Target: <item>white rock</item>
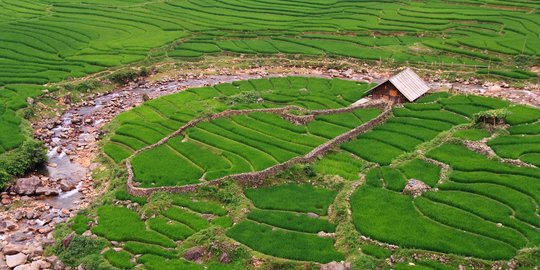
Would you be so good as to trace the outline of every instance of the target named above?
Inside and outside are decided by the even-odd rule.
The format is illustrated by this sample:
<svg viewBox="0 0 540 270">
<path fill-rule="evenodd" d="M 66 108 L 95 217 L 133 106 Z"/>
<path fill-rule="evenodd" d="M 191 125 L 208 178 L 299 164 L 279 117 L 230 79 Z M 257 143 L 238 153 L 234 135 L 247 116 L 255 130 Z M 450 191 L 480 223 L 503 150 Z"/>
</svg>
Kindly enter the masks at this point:
<svg viewBox="0 0 540 270">
<path fill-rule="evenodd" d="M 27 260 L 28 256 L 22 253 L 19 253 L 15 255 L 7 255 L 6 258 L 6 263 L 8 267 L 13 267 L 11 268 L 24 264 Z"/>
</svg>

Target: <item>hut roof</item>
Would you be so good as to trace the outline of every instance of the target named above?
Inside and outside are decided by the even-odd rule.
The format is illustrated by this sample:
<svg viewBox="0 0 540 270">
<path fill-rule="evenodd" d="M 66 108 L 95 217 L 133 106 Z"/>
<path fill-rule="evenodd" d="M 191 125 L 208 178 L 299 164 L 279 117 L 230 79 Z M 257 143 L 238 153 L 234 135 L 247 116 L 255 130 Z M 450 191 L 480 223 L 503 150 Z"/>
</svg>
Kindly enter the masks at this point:
<svg viewBox="0 0 540 270">
<path fill-rule="evenodd" d="M 411 69 L 406 67 L 406 69 L 387 80 L 381 83 L 372 89 L 372 90 L 384 83 L 389 82 L 393 84 L 408 100 L 412 102 L 427 92 L 431 88 Z"/>
</svg>

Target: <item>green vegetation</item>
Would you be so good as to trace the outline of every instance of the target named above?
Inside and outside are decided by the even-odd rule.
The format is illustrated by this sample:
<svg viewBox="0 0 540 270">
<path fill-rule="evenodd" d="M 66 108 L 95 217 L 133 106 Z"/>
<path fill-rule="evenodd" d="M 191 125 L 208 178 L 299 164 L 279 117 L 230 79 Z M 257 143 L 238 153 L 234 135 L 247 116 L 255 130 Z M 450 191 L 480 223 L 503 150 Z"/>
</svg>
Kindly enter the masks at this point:
<svg viewBox="0 0 540 270">
<path fill-rule="evenodd" d="M 167 258 L 171 258 L 175 256 L 175 253 L 171 251 L 166 250 L 163 248 L 159 246 L 150 244 L 146 244 L 137 242 L 126 242 L 124 245 L 124 249 L 128 251 L 133 254 L 151 254 Z"/>
<path fill-rule="evenodd" d="M 82 76 L 136 62 L 199 60 L 203 56 L 226 54 L 268 56 L 279 54 L 304 58 L 351 58 L 366 61 L 380 61 L 391 64 L 416 64 L 445 69 L 460 69 L 469 68 L 481 76 L 495 76 L 519 80 L 530 80 L 538 76 L 527 69 L 538 64 L 539 48 L 537 3 L 518 1 L 501 2 L 497 0 L 448 2 L 437 0 L 425 2 L 386 1 L 382 6 L 375 2 L 346 2 L 257 1 L 248 5 L 237 0 L 194 2 L 110 1 L 98 1 L 82 4 L 76 1 L 54 0 L 41 0 L 30 2 L 18 0 L 4 3 L 2 7 L 2 22 L 7 25 L 0 33 L 4 45 L 0 52 L 0 125 L 5 132 L 0 132 L 0 153 L 16 148 L 29 138 L 21 126 L 21 118 L 16 111 L 27 106 L 25 98 L 41 96 L 45 84 Z M 115 71 L 107 78 L 121 84 L 148 73 L 147 69 L 123 68 Z M 117 160 L 127 157 L 130 151 L 117 145 L 107 145 L 109 155 Z M 92 87 L 82 86 L 68 89 L 83 90 Z"/>
<path fill-rule="evenodd" d="M 98 221 L 98 225 L 92 228 L 92 232 L 107 239 L 115 241 L 139 241 L 145 243 L 160 245 L 166 247 L 174 247 L 175 245 L 173 241 L 162 235 L 152 231 L 146 230 L 145 225 L 138 217 L 137 213 L 123 207 L 103 206 L 98 209 L 98 213 L 99 217 Z"/>
<path fill-rule="evenodd" d="M 481 129 L 467 129 L 465 130 L 461 130 L 454 133 L 454 136 L 465 140 L 477 141 L 487 137 L 491 134 L 487 130 Z"/>
<path fill-rule="evenodd" d="M 137 197 L 132 195 L 128 193 L 124 190 L 120 190 L 115 192 L 115 198 L 118 200 L 126 201 L 130 201 L 138 203 L 140 205 L 145 205 L 147 202 L 146 198 L 142 197 Z"/>
<path fill-rule="evenodd" d="M 510 245 L 497 240 L 442 225 L 420 214 L 415 208 L 415 204 L 410 197 L 388 190 L 372 187 L 362 187 L 352 195 L 351 200 L 354 222 L 358 230 L 362 233 L 379 240 L 410 248 L 418 248 L 462 255 L 478 257 L 488 259 L 499 259 L 512 257 L 515 253 L 515 249 Z"/>
<path fill-rule="evenodd" d="M 420 103 L 408 104 L 403 108 L 393 109 L 394 116 L 385 123 L 364 134 L 360 135 L 356 140 L 343 144 L 341 148 L 366 160 L 388 166 L 395 158 L 405 153 L 412 152 L 417 146 L 434 138 L 440 133 L 458 125 L 470 122 L 475 113 L 507 106 L 506 102 L 484 97 L 459 95 L 453 96 L 434 94 L 422 99 Z"/>
<path fill-rule="evenodd" d="M 367 244 L 362 246 L 362 252 L 368 255 L 375 257 L 379 259 L 384 259 L 389 257 L 392 253 L 392 251 L 375 245 L 369 244 Z"/>
<path fill-rule="evenodd" d="M 409 179 L 417 179 L 422 181 L 432 187 L 436 185 L 439 180 L 440 174 L 441 169 L 433 164 L 420 159 L 415 159 L 408 162 L 399 167 L 399 170 Z"/>
<path fill-rule="evenodd" d="M 183 133 L 169 139 L 166 143 L 144 151 L 133 157 L 132 163 L 136 181 L 141 183 L 143 187 L 165 186 L 193 184 L 208 180 L 213 180 L 230 175 L 261 170 L 296 157 L 304 155 L 326 141 L 350 130 L 375 117 L 381 112 L 377 109 L 359 109 L 352 112 L 318 116 L 306 125 L 296 125 L 274 114 L 258 112 L 216 119 L 187 128 Z M 219 103 L 214 105 L 218 112 L 229 106 L 233 109 L 268 108 L 294 105 L 310 109 L 322 109 L 339 108 L 349 105 L 364 94 L 367 86 L 345 81 L 314 78 L 291 77 L 254 80 L 221 85 L 190 90 L 177 94 L 150 101 L 144 106 L 122 115 L 118 119 L 126 124 L 120 126 L 104 149 L 112 159 L 119 161 L 129 156 L 129 152 L 156 142 L 190 120 L 204 116 L 205 111 L 193 112 L 204 102 L 216 102 L 215 97 L 219 97 Z M 191 99 L 194 107 L 174 106 L 194 95 L 201 97 L 200 101 Z M 237 97 L 243 93 L 248 93 L 255 98 Z M 252 102 L 259 99 L 254 92 L 260 95 L 264 102 Z M 344 99 L 343 94 L 351 98 Z"/>
<path fill-rule="evenodd" d="M 319 231 L 334 232 L 336 227 L 328 221 L 312 213 L 306 215 L 305 212 L 316 212 L 321 215 L 325 215 L 336 194 L 333 190 L 315 188 L 309 185 L 286 184 L 267 188 L 249 189 L 245 191 L 247 197 L 251 199 L 256 208 L 248 214 L 247 219 L 236 225 L 227 231 L 227 235 L 259 252 L 278 257 L 305 261 L 328 262 L 344 258 L 342 254 L 336 251 L 334 247 L 334 240 L 330 238 L 323 238 L 316 235 Z"/>
<path fill-rule="evenodd" d="M 92 221 L 92 219 L 91 219 L 86 216 L 79 214 L 73 220 L 72 228 L 76 233 L 80 235 L 82 234 L 89 229 L 89 227 L 88 223 Z"/>
<path fill-rule="evenodd" d="M 277 211 L 256 209 L 249 213 L 247 218 L 257 222 L 296 231 L 311 233 L 317 233 L 321 231 L 328 232 L 335 232 L 335 226 L 325 220 L 319 218 L 311 217 L 305 214 Z"/>
<path fill-rule="evenodd" d="M 525 162 L 538 166 L 540 165 L 540 131 L 539 126 L 540 114 L 539 110 L 531 107 L 523 106 L 514 106 L 509 109 L 511 113 L 506 119 L 508 123 L 512 125 L 508 130 L 511 135 L 499 136 L 489 141 L 488 144 L 498 155 L 504 158 L 515 159 L 519 159 Z"/>
<path fill-rule="evenodd" d="M 369 88 L 368 84 L 336 79 L 331 80 L 315 78 L 287 77 L 243 81 L 201 88 L 191 89 L 149 101 L 143 105 L 120 115 L 115 120 L 115 128 L 109 142 L 104 147 L 104 152 L 118 163 L 135 151 L 160 140 L 191 120 L 229 109 L 233 110 L 281 107 L 289 105 L 294 105 L 309 109 L 321 109 L 340 108 L 351 104 L 363 96 Z M 134 164 L 152 160 L 145 158 L 154 155 L 162 157 L 163 164 L 152 164 L 162 169 L 165 168 L 175 175 L 181 175 L 186 184 L 196 182 L 206 171 L 205 178 L 210 180 L 232 173 L 264 168 L 278 159 L 298 155 L 351 128 L 349 122 L 344 126 L 338 126 L 325 117 L 308 126 L 296 126 L 272 114 L 254 113 L 245 116 L 218 119 L 208 123 L 202 123 L 188 130 L 183 138 L 179 136 L 172 139 L 165 145 L 146 151 L 135 157 Z M 355 123 L 362 123 L 377 115 L 378 110 L 361 110 L 350 115 Z M 230 97 L 257 92 L 264 102 L 253 102 L 252 98 L 234 98 L 232 103 Z M 161 170 L 151 167 L 137 173 L 144 175 Z M 178 181 L 162 175 L 165 183 L 172 184 Z M 166 163 L 166 161 L 173 158 L 185 166 L 177 166 L 174 162 Z M 310 133 L 314 133 L 309 136 L 301 136 Z M 216 145 L 215 139 L 221 143 Z M 198 154 L 191 158 L 192 153 Z M 151 181 L 143 184 L 150 185 Z"/>
<path fill-rule="evenodd" d="M 333 248 L 333 240 L 328 238 L 322 238 L 314 235 L 279 229 L 274 229 L 270 226 L 250 221 L 244 221 L 234 226 L 227 234 L 227 235 L 257 251 L 279 257 L 296 260 L 309 261 L 313 261 L 325 263 L 335 260 L 342 260 L 344 257 Z"/>
<path fill-rule="evenodd" d="M 22 176 L 29 171 L 36 169 L 47 161 L 47 151 L 41 142 L 31 140 L 27 140 L 18 148 L 3 155 L 0 155 L 0 189 L 4 189 L 9 184 L 12 177 L 17 176 Z M 11 132 L 6 132 L 11 134 Z"/>
<path fill-rule="evenodd" d="M 257 208 L 266 209 L 305 212 L 303 213 L 311 212 L 326 216 L 328 207 L 333 201 L 337 193 L 335 191 L 331 190 L 317 188 L 307 184 L 299 185 L 289 184 L 285 185 L 275 186 L 266 188 L 248 189 L 245 191 L 246 195 L 253 203 Z"/>
<path fill-rule="evenodd" d="M 183 259 L 168 259 L 158 256 L 150 254 L 140 256 L 137 260 L 138 263 L 142 263 L 147 269 L 152 270 L 173 270 L 177 269 L 196 270 L 203 270 L 204 268 L 203 266 L 192 263 L 187 261 Z"/>
<path fill-rule="evenodd" d="M 110 264 L 118 268 L 123 269 L 130 269 L 134 267 L 134 263 L 131 262 L 131 256 L 128 252 L 122 251 L 118 252 L 112 249 L 108 249 L 103 255 L 108 260 Z"/>
<path fill-rule="evenodd" d="M 216 197 L 204 199 L 187 195 L 172 195 L 144 222 L 135 217 L 128 222 L 139 225 L 137 239 L 125 236 L 121 240 L 130 254 L 142 254 L 136 261 L 151 269 L 171 266 L 196 267 L 179 258 L 170 245 L 144 239 L 145 233 L 156 233 L 168 240 L 190 243 L 217 231 L 259 253 L 285 259 L 326 263 L 333 260 L 351 259 L 361 253 L 369 260 L 380 261 L 397 254 L 388 249 L 358 240 L 358 232 L 375 240 L 397 245 L 404 250 L 413 249 L 491 260 L 512 259 L 522 248 L 538 246 L 540 222 L 536 213 L 540 191 L 536 178 L 540 177 L 537 168 L 519 167 L 487 158 L 460 145 L 458 138 L 477 141 L 491 134 L 481 129 L 461 129 L 473 123 L 478 113 L 509 108 L 515 115 L 515 123 L 509 130 L 510 135 L 500 135 L 489 142 L 497 153 L 535 159 L 534 147 L 528 147 L 529 152 L 519 152 L 520 147 L 504 150 L 503 146 L 517 143 L 537 145 L 535 112 L 497 99 L 467 95 L 453 95 L 438 93 L 424 97 L 417 103 L 394 109 L 393 114 L 386 122 L 342 145 L 329 154 L 303 167 L 292 168 L 284 174 L 285 183 L 273 176 L 261 187 L 243 189 L 245 197 L 238 194 L 222 197 L 219 187 L 203 187 L 204 192 Z M 138 181 L 146 176 L 149 181 L 141 182 L 143 187 L 200 183 L 234 173 L 260 170 L 303 154 L 324 142 L 360 125 L 379 114 L 380 110 L 365 109 L 352 112 L 318 116 L 306 125 L 294 125 L 276 115 L 268 113 L 253 113 L 199 123 L 161 145 L 133 157 L 134 170 Z M 193 119 L 229 109 L 271 108 L 292 105 L 308 109 L 342 108 L 365 94 L 366 86 L 339 80 L 288 77 L 245 81 L 187 90 L 181 93 L 149 101 L 142 106 L 119 116 L 108 145 L 127 149 L 127 155 L 172 133 L 175 129 Z M 348 212 L 338 207 L 329 211 L 344 181 L 359 181 L 364 173 L 366 181 L 350 197 L 352 219 L 348 226 L 337 223 Z M 401 193 L 410 178 L 421 180 L 434 189 L 416 198 Z M 446 178 L 441 181 L 441 168 L 426 158 L 448 164 L 451 168 Z M 104 236 L 110 240 L 117 238 L 120 231 L 135 230 L 124 227 Z M 343 234 L 357 248 L 352 255 L 349 247 L 343 244 Z M 241 208 L 224 208 L 220 201 L 234 204 L 242 200 Z M 137 200 L 121 192 L 117 192 L 116 199 Z M 92 230 L 96 233 L 110 222 L 99 222 Z M 357 91 L 355 98 L 345 98 L 353 88 Z M 432 265 L 419 263 L 417 267 L 439 269 Z M 299 109 L 290 112 L 297 115 L 305 115 L 306 111 Z M 319 232 L 332 233 L 336 238 L 321 236 Z M 100 207 L 98 211 L 99 221 L 106 215 Z"/>
<path fill-rule="evenodd" d="M 60 244 L 57 248 L 56 252 L 60 260 L 65 264 L 69 266 L 75 267 L 82 263 L 89 264 L 87 263 L 93 261 L 93 264 L 99 264 L 102 259 L 98 256 L 99 254 L 107 244 L 107 242 L 101 239 L 94 239 L 87 237 L 77 235 L 73 237 L 73 238 L 70 244 L 67 248 Z"/>
<path fill-rule="evenodd" d="M 358 172 L 364 167 L 366 162 L 359 158 L 353 155 L 343 151 L 340 151 L 335 153 L 329 154 L 324 157 L 320 160 L 314 164 L 314 168 L 317 173 L 325 175 L 338 175 L 346 179 L 351 180 L 355 180 L 359 178 Z"/>
</svg>

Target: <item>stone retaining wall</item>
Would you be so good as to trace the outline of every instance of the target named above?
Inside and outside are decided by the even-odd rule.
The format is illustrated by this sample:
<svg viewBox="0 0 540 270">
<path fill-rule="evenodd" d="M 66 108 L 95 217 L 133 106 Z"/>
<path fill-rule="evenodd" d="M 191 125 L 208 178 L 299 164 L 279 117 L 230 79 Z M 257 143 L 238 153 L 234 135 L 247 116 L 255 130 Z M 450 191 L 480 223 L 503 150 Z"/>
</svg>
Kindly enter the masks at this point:
<svg viewBox="0 0 540 270">
<path fill-rule="evenodd" d="M 209 117 L 195 119 L 189 122 L 170 135 L 166 137 L 154 144 L 135 151 L 126 161 L 126 165 L 128 172 L 127 190 L 131 195 L 138 196 L 149 196 L 155 192 L 183 193 L 194 191 L 203 186 L 208 185 L 216 185 L 228 180 L 234 180 L 244 184 L 260 184 L 269 176 L 285 170 L 296 164 L 303 164 L 312 162 L 319 157 L 325 154 L 334 147 L 352 139 L 387 120 L 390 116 L 392 111 L 392 106 L 383 102 L 376 101 L 368 103 L 337 109 L 311 111 L 309 115 L 303 115 L 299 116 L 288 113 L 291 110 L 300 108 L 295 106 L 291 106 L 280 108 L 243 110 L 230 110 L 215 114 Z M 134 182 L 134 174 L 131 162 L 133 157 L 141 152 L 163 144 L 173 137 L 181 134 L 188 128 L 192 127 L 201 122 L 208 121 L 220 118 L 259 112 L 276 113 L 285 119 L 294 123 L 301 123 L 305 124 L 314 119 L 316 115 L 320 115 L 350 112 L 361 108 L 382 108 L 384 111 L 377 117 L 355 128 L 332 139 L 317 147 L 304 156 L 293 158 L 287 161 L 270 167 L 261 171 L 241 173 L 227 176 L 214 180 L 205 183 L 193 184 L 182 186 L 173 186 L 149 188 L 143 188 L 137 187 L 138 183 Z"/>
</svg>

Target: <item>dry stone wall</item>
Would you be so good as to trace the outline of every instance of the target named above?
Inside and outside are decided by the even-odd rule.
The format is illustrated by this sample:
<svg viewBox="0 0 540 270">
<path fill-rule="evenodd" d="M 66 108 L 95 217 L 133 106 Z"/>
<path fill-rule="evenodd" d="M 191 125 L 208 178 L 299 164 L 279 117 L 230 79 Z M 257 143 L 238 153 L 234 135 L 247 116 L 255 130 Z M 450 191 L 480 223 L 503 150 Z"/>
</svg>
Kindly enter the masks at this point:
<svg viewBox="0 0 540 270">
<path fill-rule="evenodd" d="M 311 111 L 310 114 L 297 116 L 288 112 L 293 109 L 302 109 L 295 106 L 290 106 L 281 108 L 238 110 L 229 110 L 218 113 L 208 117 L 194 119 L 180 128 L 175 132 L 152 145 L 143 148 L 137 151 L 125 161 L 128 172 L 128 176 L 127 189 L 130 194 L 136 196 L 149 196 L 155 192 L 182 193 L 194 191 L 203 186 L 208 185 L 218 185 L 224 181 L 234 180 L 243 184 L 256 185 L 260 185 L 269 176 L 285 170 L 296 164 L 303 164 L 312 162 L 329 151 L 333 148 L 343 143 L 355 138 L 359 135 L 386 121 L 391 115 L 392 109 L 392 105 L 376 100 L 371 102 L 338 109 L 334 109 Z M 361 108 L 379 108 L 384 109 L 382 113 L 373 119 L 351 130 L 336 137 L 317 147 L 304 156 L 296 157 L 284 162 L 270 167 L 261 171 L 241 173 L 227 176 L 214 180 L 206 182 L 181 186 L 171 186 L 147 188 L 138 187 L 138 183 L 134 181 L 135 177 L 131 163 L 131 159 L 141 152 L 158 146 L 163 144 L 173 137 L 181 134 L 187 129 L 201 122 L 239 115 L 244 115 L 256 112 L 274 113 L 295 124 L 306 124 L 310 121 L 314 120 L 317 115 L 333 114 L 351 112 Z"/>
</svg>

